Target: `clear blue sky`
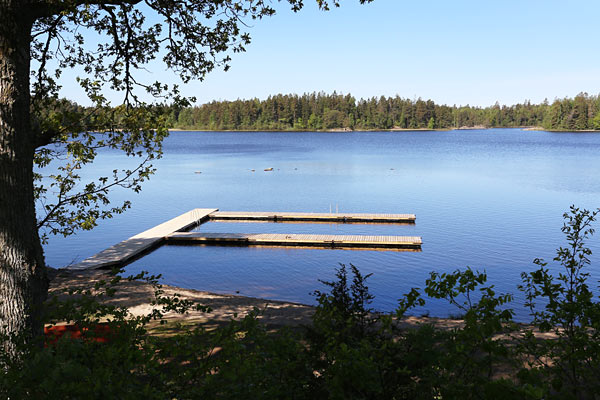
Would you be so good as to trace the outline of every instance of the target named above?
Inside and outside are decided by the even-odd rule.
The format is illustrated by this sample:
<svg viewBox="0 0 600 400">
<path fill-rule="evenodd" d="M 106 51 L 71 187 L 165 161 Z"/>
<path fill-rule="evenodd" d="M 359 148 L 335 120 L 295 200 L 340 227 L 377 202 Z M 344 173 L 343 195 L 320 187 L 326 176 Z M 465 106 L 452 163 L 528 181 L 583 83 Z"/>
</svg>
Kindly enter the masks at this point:
<svg viewBox="0 0 600 400">
<path fill-rule="evenodd" d="M 439 103 L 488 106 L 496 102 L 511 104 L 528 99 L 535 103 L 558 97 L 573 96 L 582 91 L 595 95 L 600 93 L 600 0 L 506 0 L 502 1 L 462 0 L 379 0 L 360 6 L 358 0 L 342 0 L 342 7 L 328 12 L 318 11 L 313 0 L 305 0 L 305 9 L 294 15 L 284 3 L 277 5 L 279 12 L 274 17 L 253 23 L 249 30 L 253 40 L 246 53 L 233 55 L 232 67 L 229 72 L 215 71 L 207 76 L 204 82 L 192 82 L 182 87 L 183 94 L 197 97 L 199 104 L 215 100 L 233 100 L 239 98 L 264 98 L 275 93 L 299 93 L 317 91 L 350 93 L 357 97 L 390 96 L 431 99 Z M 165 71 L 161 64 L 153 64 L 150 69 L 152 80 L 175 82 L 173 74 Z M 65 82 L 64 96 L 84 102 L 73 86 Z"/>
</svg>

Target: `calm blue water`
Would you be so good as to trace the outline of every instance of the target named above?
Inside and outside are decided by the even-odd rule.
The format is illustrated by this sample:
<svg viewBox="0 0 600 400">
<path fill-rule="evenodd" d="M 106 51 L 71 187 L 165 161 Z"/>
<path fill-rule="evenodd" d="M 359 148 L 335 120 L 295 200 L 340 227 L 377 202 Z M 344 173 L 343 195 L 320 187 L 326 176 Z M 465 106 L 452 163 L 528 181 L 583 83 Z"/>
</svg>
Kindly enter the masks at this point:
<svg viewBox="0 0 600 400">
<path fill-rule="evenodd" d="M 416 213 L 416 225 L 374 225 L 296 224 L 211 222 L 198 228 L 205 231 L 254 233 L 259 232 L 416 235 L 424 237 L 423 252 L 327 250 L 319 249 L 164 246 L 127 267 L 132 274 L 141 270 L 163 274 L 165 283 L 195 289 L 309 303 L 313 302 L 309 292 L 320 287 L 317 279 L 331 279 L 338 263 L 355 264 L 365 273 L 373 273 L 369 287 L 376 296 L 375 307 L 386 311 L 395 308 L 398 298 L 412 287 L 422 287 L 430 271 L 448 272 L 468 266 L 485 271 L 500 291 L 516 292 L 520 272 L 534 269 L 532 259 L 542 257 L 551 260 L 557 247 L 563 243 L 562 214 L 572 204 L 587 208 L 600 208 L 600 133 L 555 133 L 499 129 L 465 131 L 419 132 L 287 133 L 173 132 L 165 142 L 165 157 L 156 163 L 158 171 L 138 195 L 118 192 L 114 197 L 133 200 L 133 208 L 89 232 L 82 232 L 71 238 L 53 238 L 45 249 L 48 264 L 58 268 L 89 256 L 113 244 L 193 208 L 216 208 L 233 211 L 295 211 L 328 212 L 337 208 L 340 212 Z M 122 156 L 107 151 L 87 174 L 108 171 L 124 163 Z M 444 303 L 431 301 L 416 313 L 444 316 L 456 311 Z M 600 278 L 600 235 L 588 242 L 594 251 L 592 285 Z M 262 171 L 272 166 L 273 172 Z"/>
</svg>

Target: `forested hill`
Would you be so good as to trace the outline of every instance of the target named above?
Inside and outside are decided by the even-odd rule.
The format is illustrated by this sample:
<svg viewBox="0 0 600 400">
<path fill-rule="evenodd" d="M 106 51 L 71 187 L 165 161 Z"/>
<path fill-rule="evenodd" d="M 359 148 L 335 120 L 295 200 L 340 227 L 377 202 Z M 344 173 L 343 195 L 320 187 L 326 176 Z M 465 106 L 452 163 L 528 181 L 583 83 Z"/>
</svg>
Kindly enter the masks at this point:
<svg viewBox="0 0 600 400">
<path fill-rule="evenodd" d="M 582 93 L 573 98 L 556 99 L 550 104 L 547 100 L 540 104 L 525 103 L 508 106 L 495 105 L 490 107 L 455 106 L 439 105 L 430 100 L 383 97 L 357 100 L 351 95 L 321 93 L 299 95 L 274 95 L 265 100 L 214 101 L 200 106 L 171 111 L 170 119 L 172 127 L 203 130 L 318 130 L 341 129 L 363 130 L 400 128 L 409 129 L 436 129 L 466 127 L 513 127 L 534 126 L 558 130 L 579 130 L 600 129 L 600 96 L 592 96 Z"/>
</svg>

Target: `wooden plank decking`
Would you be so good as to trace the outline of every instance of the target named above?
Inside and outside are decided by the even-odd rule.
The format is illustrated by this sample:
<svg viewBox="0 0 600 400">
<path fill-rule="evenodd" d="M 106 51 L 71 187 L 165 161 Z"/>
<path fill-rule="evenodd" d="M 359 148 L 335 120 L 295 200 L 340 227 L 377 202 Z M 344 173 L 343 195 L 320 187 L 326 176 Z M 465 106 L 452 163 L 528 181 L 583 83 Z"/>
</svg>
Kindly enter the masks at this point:
<svg viewBox="0 0 600 400">
<path fill-rule="evenodd" d="M 213 244 L 260 245 L 281 246 L 306 246 L 336 248 L 387 248 L 420 250 L 422 242 L 421 237 L 400 236 L 324 235 L 300 234 L 260 234 L 181 232 L 208 220 L 284 221 L 311 222 L 409 223 L 415 223 L 415 214 L 341 214 L 282 212 L 222 212 L 217 209 L 194 209 L 177 217 L 110 247 L 76 264 L 66 267 L 70 269 L 88 269 L 108 267 L 118 265 L 124 265 L 146 251 L 159 245 L 164 242 L 179 242 Z"/>
<path fill-rule="evenodd" d="M 381 236 L 345 235 L 299 234 L 289 234 L 225 233 L 187 232 L 175 232 L 165 237 L 167 243 L 186 243 L 228 245 L 297 246 L 303 246 L 337 248 L 354 248 L 407 249 L 420 250 L 423 241 L 420 237 L 406 236 Z"/>
<path fill-rule="evenodd" d="M 207 219 L 209 215 L 218 209 L 194 209 L 179 216 L 134 236 L 124 241 L 110 247 L 76 264 L 66 267 L 69 269 L 88 269 L 108 267 L 116 265 L 121 265 L 134 258 L 141 253 L 161 243 L 167 235 L 177 231 L 185 230 Z"/>
<path fill-rule="evenodd" d="M 317 222 L 339 222 L 350 223 L 354 222 L 387 223 L 415 223 L 416 217 L 414 214 L 378 214 L 356 213 L 345 213 L 341 214 L 333 213 L 315 213 L 293 212 L 246 212 L 224 211 L 217 211 L 210 214 L 210 220 L 235 220 L 258 221 L 299 221 L 308 222 L 312 221 Z"/>
</svg>

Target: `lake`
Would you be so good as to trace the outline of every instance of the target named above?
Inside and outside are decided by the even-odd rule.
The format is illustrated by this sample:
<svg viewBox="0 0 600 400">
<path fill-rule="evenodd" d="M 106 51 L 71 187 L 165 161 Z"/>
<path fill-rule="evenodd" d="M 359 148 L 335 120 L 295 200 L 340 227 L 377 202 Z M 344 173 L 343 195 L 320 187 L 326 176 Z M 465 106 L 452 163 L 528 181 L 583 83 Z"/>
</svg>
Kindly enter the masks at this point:
<svg viewBox="0 0 600 400">
<path fill-rule="evenodd" d="M 101 223 L 96 229 L 67 238 L 55 237 L 45 246 L 47 264 L 57 268 L 83 259 L 115 243 L 194 208 L 218 208 L 225 211 L 280 211 L 386 213 L 415 213 L 416 225 L 304 224 L 209 222 L 197 228 L 206 232 L 283 233 L 318 233 L 423 236 L 422 252 L 184 246 L 163 246 L 126 267 L 129 274 L 143 270 L 163 274 L 163 283 L 189 288 L 313 304 L 310 291 L 323 288 L 318 279 L 332 280 L 338 263 L 354 264 L 364 273 L 373 273 L 368 285 L 376 297 L 373 306 L 381 310 L 394 310 L 398 298 L 414 287 L 423 287 L 430 271 L 449 272 L 468 266 L 487 272 L 489 279 L 499 290 L 517 293 L 516 304 L 523 303 L 516 289 L 521 271 L 534 270 L 533 258 L 552 259 L 558 246 L 564 244 L 562 215 L 572 203 L 581 208 L 600 208 L 600 133 L 555 133 L 514 129 L 372 132 L 173 132 L 164 142 L 164 157 L 154 164 L 159 169 L 139 194 L 117 192 L 114 199 L 132 199 L 132 210 Z M 85 177 L 127 163 L 119 153 L 105 151 Z M 415 313 L 445 316 L 457 312 L 443 301 L 430 301 Z M 600 279 L 600 235 L 588 242 L 593 251 L 591 287 Z"/>
</svg>

